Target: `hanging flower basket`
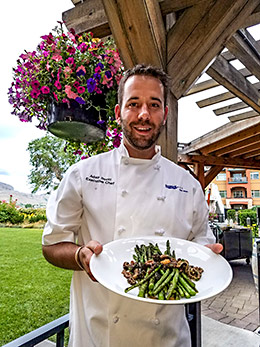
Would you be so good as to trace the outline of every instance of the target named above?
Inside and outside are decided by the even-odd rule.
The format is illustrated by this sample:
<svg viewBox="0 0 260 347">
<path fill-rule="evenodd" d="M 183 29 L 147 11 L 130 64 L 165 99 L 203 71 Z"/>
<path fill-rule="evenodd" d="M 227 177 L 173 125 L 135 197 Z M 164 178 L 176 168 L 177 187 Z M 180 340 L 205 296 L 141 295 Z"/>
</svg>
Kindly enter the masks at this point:
<svg viewBox="0 0 260 347">
<path fill-rule="evenodd" d="M 79 142 L 92 143 L 104 139 L 106 135 L 106 113 L 103 109 L 99 111 L 93 106 L 86 107 L 75 102 L 71 102 L 70 105 L 62 103 L 57 104 L 56 102 L 52 102 L 50 106 L 47 121 L 47 127 L 50 132 L 56 136 L 74 142 Z M 105 100 L 102 95 L 98 95 L 92 98 L 92 101 L 100 105 L 100 107 L 105 107 Z"/>
<path fill-rule="evenodd" d="M 123 66 L 114 42 L 110 39 L 105 42 L 93 37 L 92 33 L 85 33 L 77 36 L 73 30 L 65 34 L 63 24 L 59 22 L 60 26 L 54 29 L 52 33 L 42 36 L 42 40 L 35 51 L 22 53 L 17 62 L 17 67 L 13 69 L 14 73 L 12 85 L 9 89 L 9 101 L 13 107 L 13 113 L 23 122 L 39 121 L 36 125 L 39 129 L 48 130 L 57 136 L 72 141 L 90 143 L 101 140 L 106 136 L 105 125 L 113 129 L 117 128 L 114 116 L 114 108 L 117 101 L 117 88 L 123 72 Z"/>
</svg>

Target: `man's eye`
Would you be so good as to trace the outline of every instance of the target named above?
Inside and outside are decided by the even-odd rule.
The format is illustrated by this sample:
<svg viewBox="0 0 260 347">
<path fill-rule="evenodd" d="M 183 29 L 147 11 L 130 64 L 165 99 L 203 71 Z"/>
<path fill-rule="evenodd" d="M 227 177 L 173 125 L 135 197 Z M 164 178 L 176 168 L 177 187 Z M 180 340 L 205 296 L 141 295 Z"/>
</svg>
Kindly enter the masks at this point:
<svg viewBox="0 0 260 347">
<path fill-rule="evenodd" d="M 155 108 L 157 108 L 161 106 L 157 103 L 152 103 L 152 107 Z"/>
<path fill-rule="evenodd" d="M 130 105 L 128 106 L 133 107 L 137 107 L 137 103 L 136 102 L 132 102 L 128 104 Z"/>
</svg>

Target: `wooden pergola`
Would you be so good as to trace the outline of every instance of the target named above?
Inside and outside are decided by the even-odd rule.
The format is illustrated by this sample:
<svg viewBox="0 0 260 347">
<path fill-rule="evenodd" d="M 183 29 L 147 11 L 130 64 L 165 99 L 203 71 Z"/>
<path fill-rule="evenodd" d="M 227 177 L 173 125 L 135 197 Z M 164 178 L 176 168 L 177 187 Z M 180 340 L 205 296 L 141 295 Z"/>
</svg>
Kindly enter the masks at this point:
<svg viewBox="0 0 260 347">
<path fill-rule="evenodd" d="M 165 130 L 160 138 L 163 155 L 183 166 L 196 176 L 204 187 L 225 167 L 240 167 L 260 169 L 260 92 L 260 82 L 251 83 L 248 78 L 253 75 L 260 81 L 260 43 L 254 40 L 246 28 L 260 23 L 260 0 L 95 0 L 72 0 L 74 7 L 63 13 L 63 18 L 68 29 L 73 28 L 78 34 L 90 30 L 97 37 L 103 38 L 112 34 L 118 48 L 125 68 L 129 68 L 138 63 L 147 63 L 162 67 L 172 78 L 169 106 L 170 112 Z M 178 149 L 177 138 L 178 100 L 188 95 L 214 87 L 220 85 L 224 86 L 227 92 L 196 102 L 200 108 L 238 97 L 240 102 L 218 108 L 214 112 L 218 115 L 249 107 L 249 111 L 229 117 L 230 123 Z M 212 78 L 200 83 L 195 83 L 205 71 Z M 231 64 L 236 58 L 244 65 L 244 69 L 237 69 Z M 211 167 L 205 173 L 204 166 Z"/>
</svg>

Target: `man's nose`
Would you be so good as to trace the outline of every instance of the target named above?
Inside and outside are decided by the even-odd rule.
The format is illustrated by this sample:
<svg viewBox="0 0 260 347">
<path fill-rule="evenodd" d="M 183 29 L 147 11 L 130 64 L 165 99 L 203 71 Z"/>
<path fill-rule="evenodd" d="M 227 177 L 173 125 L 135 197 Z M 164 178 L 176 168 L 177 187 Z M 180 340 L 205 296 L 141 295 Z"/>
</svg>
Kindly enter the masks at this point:
<svg viewBox="0 0 260 347">
<path fill-rule="evenodd" d="M 150 114 L 148 106 L 145 104 L 143 104 L 138 115 L 138 119 L 141 120 L 146 120 L 150 119 Z"/>
</svg>

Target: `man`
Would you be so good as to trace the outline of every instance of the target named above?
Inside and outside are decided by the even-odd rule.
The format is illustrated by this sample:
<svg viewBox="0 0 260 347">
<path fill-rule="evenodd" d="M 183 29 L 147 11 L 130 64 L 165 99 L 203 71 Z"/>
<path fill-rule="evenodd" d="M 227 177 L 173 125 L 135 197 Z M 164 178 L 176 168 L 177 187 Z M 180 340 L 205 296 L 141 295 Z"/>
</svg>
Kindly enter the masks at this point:
<svg viewBox="0 0 260 347">
<path fill-rule="evenodd" d="M 102 245 L 115 239 L 139 236 L 159 236 L 183 238 L 203 244 L 211 244 L 214 238 L 207 225 L 208 213 L 204 195 L 199 183 L 187 172 L 162 156 L 156 142 L 166 120 L 168 111 L 166 100 L 168 89 L 168 76 L 160 70 L 149 66 L 139 65 L 127 72 L 120 83 L 118 99 L 119 103 L 115 109 L 116 120 L 123 126 L 123 144 L 118 149 L 92 157 L 74 165 L 69 169 L 55 194 L 50 198 L 47 210 L 48 221 L 43 234 L 43 254 L 50 263 L 63 268 L 86 271 L 75 271 L 72 278 L 70 312 L 70 346 L 77 347 L 130 347 L 134 346 L 189 347 L 191 342 L 183 305 L 163 305 L 138 302 L 110 292 L 95 281 L 89 267 L 89 261 L 94 252 L 98 256 L 102 251 Z M 217 254 L 221 249 L 221 245 L 209 245 Z"/>
</svg>

